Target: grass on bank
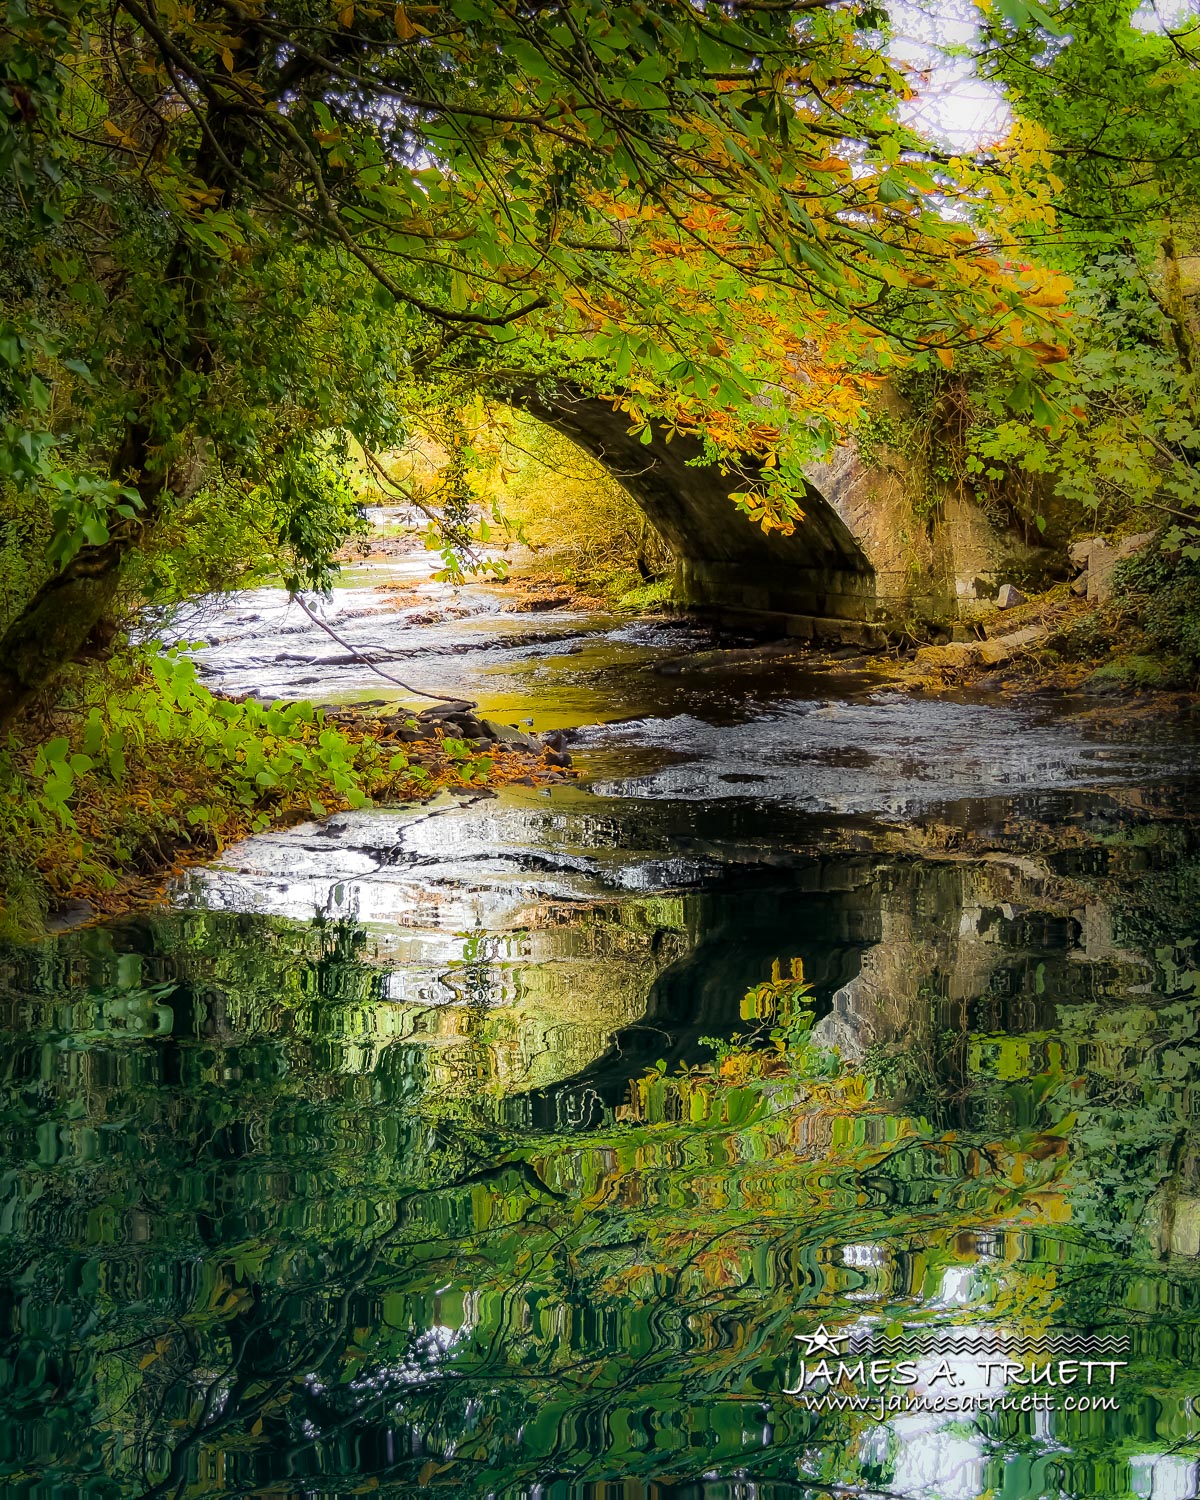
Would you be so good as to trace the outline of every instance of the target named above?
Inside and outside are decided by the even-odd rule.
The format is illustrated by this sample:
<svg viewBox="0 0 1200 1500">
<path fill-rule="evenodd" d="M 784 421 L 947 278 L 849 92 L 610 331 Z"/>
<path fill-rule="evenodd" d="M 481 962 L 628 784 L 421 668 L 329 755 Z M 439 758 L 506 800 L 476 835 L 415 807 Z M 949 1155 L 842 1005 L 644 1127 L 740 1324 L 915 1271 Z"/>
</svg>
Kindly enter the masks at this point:
<svg viewBox="0 0 1200 1500">
<path fill-rule="evenodd" d="M 444 785 L 479 784 L 493 777 L 495 759 L 450 736 L 409 749 L 366 721 L 334 724 L 310 703 L 237 702 L 215 696 L 198 682 L 194 663 L 175 649 L 162 655 L 144 651 L 114 659 L 101 679 L 92 676 L 46 718 L 35 737 L 10 740 L 0 757 L 0 936 L 26 936 L 43 928 L 48 913 L 69 900 L 86 900 L 98 910 L 117 909 L 129 899 L 146 899 L 173 866 L 213 855 L 232 841 L 278 822 L 382 801 L 418 800 Z"/>
</svg>

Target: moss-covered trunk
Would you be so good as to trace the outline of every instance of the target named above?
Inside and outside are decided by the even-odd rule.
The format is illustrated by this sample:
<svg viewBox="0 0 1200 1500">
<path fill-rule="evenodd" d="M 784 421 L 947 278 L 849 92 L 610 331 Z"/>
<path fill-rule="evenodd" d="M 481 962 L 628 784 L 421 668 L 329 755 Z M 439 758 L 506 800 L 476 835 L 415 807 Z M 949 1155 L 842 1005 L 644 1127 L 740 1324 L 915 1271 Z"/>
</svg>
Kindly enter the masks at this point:
<svg viewBox="0 0 1200 1500">
<path fill-rule="evenodd" d="M 54 684 L 64 667 L 83 647 L 111 610 L 120 577 L 121 549 L 113 544 L 84 550 L 63 571 L 46 581 L 0 642 L 0 729 L 10 728 L 33 698 Z"/>
<path fill-rule="evenodd" d="M 130 423 L 112 465 L 113 476 L 135 484 L 144 505 L 137 521 L 122 521 L 103 544 L 83 546 L 64 567 L 45 581 L 0 639 L 0 733 L 12 727 L 35 698 L 53 688 L 66 665 L 76 657 L 111 617 L 124 563 L 140 541 L 158 509 L 165 486 L 162 472 L 147 472 L 149 432 L 141 423 Z"/>
</svg>

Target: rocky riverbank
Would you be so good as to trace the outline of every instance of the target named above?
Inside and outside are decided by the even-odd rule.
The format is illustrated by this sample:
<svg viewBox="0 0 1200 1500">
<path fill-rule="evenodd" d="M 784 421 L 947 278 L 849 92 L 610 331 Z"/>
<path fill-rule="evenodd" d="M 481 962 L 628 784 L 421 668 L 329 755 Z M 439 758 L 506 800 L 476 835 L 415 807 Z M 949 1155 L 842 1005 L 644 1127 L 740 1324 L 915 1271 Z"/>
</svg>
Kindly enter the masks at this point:
<svg viewBox="0 0 1200 1500">
<path fill-rule="evenodd" d="M 418 712 L 397 711 L 372 713 L 369 706 L 329 707 L 325 716 L 331 721 L 404 747 L 411 767 L 422 768 L 434 776 L 451 766 L 462 763 L 464 755 L 487 762 L 487 777 L 532 784 L 539 780 L 561 781 L 575 775 L 562 731 L 534 734 L 516 724 L 503 723 L 476 713 L 474 704 L 461 700 L 445 702 Z"/>
</svg>

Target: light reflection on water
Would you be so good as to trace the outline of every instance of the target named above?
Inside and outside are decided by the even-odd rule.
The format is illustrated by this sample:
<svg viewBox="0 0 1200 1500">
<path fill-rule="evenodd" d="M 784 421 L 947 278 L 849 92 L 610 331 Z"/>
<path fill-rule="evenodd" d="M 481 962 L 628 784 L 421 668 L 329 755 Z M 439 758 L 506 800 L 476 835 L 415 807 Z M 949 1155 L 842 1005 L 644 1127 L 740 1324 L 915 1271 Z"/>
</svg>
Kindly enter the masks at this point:
<svg viewBox="0 0 1200 1500">
<path fill-rule="evenodd" d="M 0 955 L 0 1023 L 5 1031 L 1 1474 L 8 1493 L 52 1496 L 445 1494 L 644 1500 L 651 1496 L 1192 1497 L 1198 1492 L 1194 1398 L 1200 1388 L 1200 1183 L 1197 917 L 1200 871 L 1186 809 L 1188 747 L 1106 745 L 1071 728 L 978 705 L 835 702 L 828 693 L 764 711 L 776 668 L 727 696 L 723 677 L 685 686 L 651 671 L 663 637 L 621 626 L 623 703 L 641 722 L 589 730 L 582 756 L 604 785 L 351 815 L 251 841 L 187 882 L 176 908 Z M 921 1337 L 920 1388 L 936 1391 L 937 1350 L 957 1338 L 963 1393 L 979 1392 L 970 1352 L 1056 1338 L 1129 1342 L 1115 1410 L 812 1411 L 793 1396 L 803 1335 L 820 1325 L 878 1348 Z M 613 679 L 599 623 L 572 691 L 592 705 Z M 713 775 L 755 777 L 714 798 Z M 903 741 L 912 772 L 888 772 Z"/>
</svg>

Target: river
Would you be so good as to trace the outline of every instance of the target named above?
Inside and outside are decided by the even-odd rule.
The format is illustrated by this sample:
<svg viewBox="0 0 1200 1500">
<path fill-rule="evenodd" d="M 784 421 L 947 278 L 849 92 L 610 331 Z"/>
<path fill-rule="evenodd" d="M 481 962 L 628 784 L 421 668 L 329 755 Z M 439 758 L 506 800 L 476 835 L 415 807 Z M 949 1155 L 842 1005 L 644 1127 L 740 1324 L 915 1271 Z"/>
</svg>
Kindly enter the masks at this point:
<svg viewBox="0 0 1200 1500">
<path fill-rule="evenodd" d="M 405 556 L 352 569 L 327 610 L 337 632 L 414 686 L 463 695 L 496 720 L 569 732 L 577 782 L 445 793 L 426 806 L 367 809 L 255 837 L 179 880 L 170 906 L 0 953 L 6 1144 L 0 1239 L 5 1271 L 0 1473 L 8 1493 L 48 1497 L 446 1495 L 530 1500 L 878 1496 L 907 1500 L 1093 1496 L 1183 1500 L 1200 1494 L 1200 993 L 1195 734 L 1184 722 L 1106 733 L 1076 704 L 898 692 L 862 662 L 762 655 L 697 623 L 575 612 L 509 613 L 502 589 L 424 584 L 425 559 Z M 179 623 L 210 680 L 228 690 L 341 704 L 402 697 L 274 590 L 254 590 Z"/>
</svg>

